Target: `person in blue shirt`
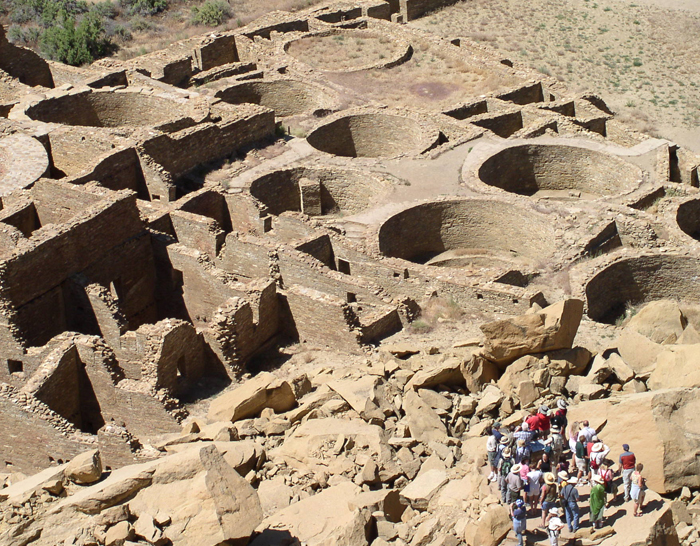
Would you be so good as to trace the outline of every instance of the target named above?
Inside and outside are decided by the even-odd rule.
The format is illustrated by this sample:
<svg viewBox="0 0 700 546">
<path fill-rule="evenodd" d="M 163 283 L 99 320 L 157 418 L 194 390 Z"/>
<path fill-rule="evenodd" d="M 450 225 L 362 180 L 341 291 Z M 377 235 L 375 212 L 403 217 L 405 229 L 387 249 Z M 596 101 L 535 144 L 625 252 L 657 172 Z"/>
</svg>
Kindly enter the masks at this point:
<svg viewBox="0 0 700 546">
<path fill-rule="evenodd" d="M 510 505 L 510 514 L 512 518 L 514 531 L 518 541 L 518 546 L 523 546 L 524 542 L 524 534 L 526 533 L 527 519 L 527 508 L 524 501 L 521 499 L 517 499 L 514 503 Z"/>
</svg>

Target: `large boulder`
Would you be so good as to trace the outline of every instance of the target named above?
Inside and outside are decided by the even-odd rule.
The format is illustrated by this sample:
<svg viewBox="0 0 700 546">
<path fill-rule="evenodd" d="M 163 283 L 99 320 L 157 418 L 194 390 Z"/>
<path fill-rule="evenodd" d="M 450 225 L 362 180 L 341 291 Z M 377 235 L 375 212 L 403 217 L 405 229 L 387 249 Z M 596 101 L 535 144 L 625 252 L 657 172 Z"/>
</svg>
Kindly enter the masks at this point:
<svg viewBox="0 0 700 546">
<path fill-rule="evenodd" d="M 208 417 L 210 421 L 228 421 L 235 422 L 239 420 L 257 416 L 264 408 L 271 408 L 277 413 L 285 412 L 293 408 L 296 403 L 295 395 L 290 384 L 277 378 L 269 372 L 262 372 L 245 383 L 213 400 L 209 408 Z"/>
<path fill-rule="evenodd" d="M 99 450 L 95 449 L 80 454 L 73 458 L 67 465 L 64 472 L 65 476 L 75 483 L 83 485 L 93 483 L 100 479 L 102 472 L 102 462 Z"/>
<path fill-rule="evenodd" d="M 508 509 L 504 506 L 495 504 L 488 507 L 485 512 L 478 521 L 468 524 L 465 529 L 464 539 L 468 546 L 496 546 L 504 539 L 512 527 L 512 524 Z"/>
<path fill-rule="evenodd" d="M 260 534 L 252 541 L 251 546 L 280 546 L 284 544 L 293 544 L 293 538 L 308 546 L 365 546 L 369 543 L 367 539 L 368 527 L 371 518 L 369 512 L 352 507 L 352 499 L 360 493 L 361 489 L 349 481 L 324 490 L 317 494 L 297 502 L 265 519 L 258 527 Z"/>
<path fill-rule="evenodd" d="M 684 387 L 700 387 L 700 344 L 696 345 L 683 345 L 669 346 L 657 356 L 655 367 L 646 384 L 651 390 Z"/>
<path fill-rule="evenodd" d="M 449 482 L 447 474 L 444 470 L 433 469 L 421 474 L 402 490 L 400 495 L 402 503 L 409 505 L 413 508 L 419 510 L 426 510 L 430 501 L 440 490 L 444 486 Z"/>
<path fill-rule="evenodd" d="M 568 418 L 570 423 L 587 419 L 598 431 L 602 441 L 612 448 L 610 458 L 616 462 L 624 443 L 629 444 L 640 462 L 644 463 L 649 487 L 656 492 L 663 494 L 676 491 L 685 486 L 695 488 L 700 486 L 700 421 L 696 418 L 700 413 L 700 389 L 675 389 L 626 395 L 620 398 L 613 398 L 585 402 L 569 408 Z"/>
<path fill-rule="evenodd" d="M 441 442 L 447 438 L 447 430 L 439 415 L 413 390 L 409 390 L 404 397 L 403 402 L 403 408 L 406 414 L 407 423 L 412 437 L 419 441 L 426 443 L 432 441 Z"/>
<path fill-rule="evenodd" d="M 498 379 L 499 375 L 499 371 L 496 365 L 479 354 L 474 354 L 463 362 L 461 366 L 461 373 L 467 388 L 470 392 L 477 393 L 487 384 Z"/>
<path fill-rule="evenodd" d="M 507 319 L 496 321 L 482 325 L 481 329 L 485 336 L 484 356 L 503 367 L 521 356 L 571 348 L 583 314 L 583 301 L 576 299 L 569 299 L 549 306 L 537 313 L 517 316 Z"/>
<path fill-rule="evenodd" d="M 680 309 L 677 302 L 669 300 L 659 300 L 648 303 L 635 314 L 629 321 L 625 327 L 626 330 L 634 331 L 646 337 L 656 343 L 675 343 L 677 339 L 681 336 L 687 322 Z"/>
<path fill-rule="evenodd" d="M 406 386 L 406 389 L 412 388 L 416 390 L 422 388 L 432 388 L 440 385 L 461 386 L 465 384 L 465 378 L 462 373 L 461 368 L 462 364 L 461 360 L 454 358 L 449 358 L 444 361 L 440 362 L 429 368 L 424 368 L 418 371 L 409 381 Z"/>
<path fill-rule="evenodd" d="M 156 467 L 151 485 L 141 490 L 129 503 L 131 513 L 137 517 L 147 514 L 167 513 L 172 521 L 164 530 L 164 537 L 176 545 L 188 546 L 203 545 L 216 545 L 225 542 L 246 544 L 250 536 L 263 519 L 263 513 L 257 493 L 244 478 L 228 465 L 219 451 L 212 444 L 165 458 Z"/>
<path fill-rule="evenodd" d="M 389 450 L 384 437 L 384 432 L 379 426 L 368 423 L 360 419 L 352 419 L 325 418 L 307 420 L 290 435 L 285 440 L 281 445 L 272 452 L 274 457 L 282 457 L 289 464 L 301 463 L 306 464 L 321 463 L 327 465 L 327 456 L 337 456 L 332 452 L 334 445 L 340 437 L 343 441 L 351 439 L 355 446 L 365 449 L 368 455 L 380 455 Z"/>
<path fill-rule="evenodd" d="M 628 366 L 638 375 L 649 373 L 654 369 L 658 355 L 664 351 L 664 346 L 656 343 L 634 330 L 625 328 L 618 337 L 615 344 L 621 357 Z"/>
</svg>

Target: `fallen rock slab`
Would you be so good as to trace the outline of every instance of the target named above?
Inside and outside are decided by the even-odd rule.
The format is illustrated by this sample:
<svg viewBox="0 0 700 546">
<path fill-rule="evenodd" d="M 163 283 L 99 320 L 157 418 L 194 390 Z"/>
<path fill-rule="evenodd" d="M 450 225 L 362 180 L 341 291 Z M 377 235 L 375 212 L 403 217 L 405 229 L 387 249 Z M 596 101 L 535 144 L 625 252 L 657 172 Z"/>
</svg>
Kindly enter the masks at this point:
<svg viewBox="0 0 700 546">
<path fill-rule="evenodd" d="M 446 472 L 442 470 L 430 470 L 420 475 L 401 491 L 401 502 L 417 510 L 426 510 L 430 501 L 449 480 Z"/>
<path fill-rule="evenodd" d="M 700 389 L 674 389 L 625 395 L 621 397 L 585 402 L 569 408 L 568 416 L 569 422 L 589 420 L 603 441 L 612 449 L 609 458 L 616 461 L 622 450 L 622 444 L 628 443 L 639 461 L 644 463 L 644 471 L 649 488 L 661 494 L 674 492 L 686 486 L 692 489 L 700 486 L 700 428 L 697 417 L 700 413 Z"/>
<path fill-rule="evenodd" d="M 368 512 L 349 508 L 349 501 L 362 490 L 349 481 L 326 489 L 315 495 L 295 503 L 264 520 L 256 529 L 260 534 L 251 542 L 251 546 L 279 546 L 283 544 L 293 544 L 295 539 L 301 543 L 310 546 L 366 546 L 368 542 L 367 538 L 370 516 Z"/>
<path fill-rule="evenodd" d="M 545 308 L 538 313 L 518 316 L 485 324 L 480 327 L 485 336 L 484 356 L 500 366 L 505 366 L 519 357 L 526 355 L 571 348 L 583 314 L 583 301 L 576 299 L 568 299 Z"/>
<path fill-rule="evenodd" d="M 213 400 L 209 408 L 208 417 L 210 421 L 228 421 L 232 422 L 256 416 L 265 408 L 271 408 L 278 414 L 292 409 L 297 402 L 290 384 L 277 378 L 269 372 L 262 372 L 245 383 Z"/>
<path fill-rule="evenodd" d="M 100 479 L 102 472 L 102 463 L 100 451 L 95 449 L 80 454 L 73 458 L 67 465 L 64 472 L 66 477 L 75 483 L 83 485 L 92 483 Z"/>
</svg>

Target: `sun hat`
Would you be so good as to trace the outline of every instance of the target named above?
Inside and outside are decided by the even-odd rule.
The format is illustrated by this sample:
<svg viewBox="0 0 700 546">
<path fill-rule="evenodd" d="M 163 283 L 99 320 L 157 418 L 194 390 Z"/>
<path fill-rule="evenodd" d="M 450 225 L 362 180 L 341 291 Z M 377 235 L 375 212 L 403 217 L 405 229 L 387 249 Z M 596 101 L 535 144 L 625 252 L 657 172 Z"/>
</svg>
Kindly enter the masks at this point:
<svg viewBox="0 0 700 546">
<path fill-rule="evenodd" d="M 493 429 L 500 429 L 501 425 L 501 423 L 499 422 L 494 422 L 492 426 Z"/>
<path fill-rule="evenodd" d="M 559 513 L 559 509 L 555 507 L 549 509 L 549 513 L 554 515 L 558 515 Z"/>
<path fill-rule="evenodd" d="M 563 480 L 567 480 L 569 477 L 568 472 L 567 472 L 563 470 L 556 475 Z"/>
<path fill-rule="evenodd" d="M 549 407 L 545 406 L 547 405 L 541 405 L 539 409 L 540 413 L 541 413 L 544 415 L 548 415 L 550 411 Z"/>
<path fill-rule="evenodd" d="M 511 449 L 507 447 L 503 450 L 502 455 L 505 457 L 510 457 L 511 455 Z"/>
<path fill-rule="evenodd" d="M 551 427 L 551 432 L 556 433 L 562 432 L 559 426 L 555 425 Z"/>
<path fill-rule="evenodd" d="M 507 445 L 509 442 L 508 438 L 504 436 L 500 439 L 500 444 L 503 445 Z"/>
<path fill-rule="evenodd" d="M 592 447 L 592 452 L 600 452 L 602 451 L 604 447 L 603 443 L 599 442 L 597 443 L 595 443 Z"/>
<path fill-rule="evenodd" d="M 593 481 L 600 484 L 604 484 L 605 482 L 603 478 L 599 475 L 597 475 L 593 477 Z"/>
<path fill-rule="evenodd" d="M 567 404 L 565 400 L 564 399 L 560 399 L 558 400 L 557 401 L 557 406 L 561 409 L 565 409 L 567 406 Z"/>
<path fill-rule="evenodd" d="M 549 472 L 547 473 L 545 473 L 544 477 L 545 483 L 551 485 L 555 483 L 555 477 L 553 473 Z"/>
<path fill-rule="evenodd" d="M 566 480 L 567 482 L 568 483 L 574 485 L 578 483 L 578 479 L 576 476 L 572 476 Z"/>
<path fill-rule="evenodd" d="M 519 473 L 521 468 L 522 468 L 520 464 L 515 464 L 511 469 L 511 473 L 516 474 L 518 474 Z"/>
</svg>

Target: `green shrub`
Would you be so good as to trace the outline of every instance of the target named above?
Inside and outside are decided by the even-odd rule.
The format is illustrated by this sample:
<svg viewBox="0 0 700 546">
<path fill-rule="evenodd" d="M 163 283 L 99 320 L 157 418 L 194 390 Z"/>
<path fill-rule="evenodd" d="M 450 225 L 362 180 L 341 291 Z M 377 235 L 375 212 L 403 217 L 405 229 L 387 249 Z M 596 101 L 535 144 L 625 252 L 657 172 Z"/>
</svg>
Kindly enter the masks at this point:
<svg viewBox="0 0 700 546">
<path fill-rule="evenodd" d="M 206 0 L 201 6 L 192 8 L 192 22 L 197 25 L 218 26 L 222 24 L 233 16 L 230 5 L 224 0 Z"/>
<path fill-rule="evenodd" d="M 58 24 L 44 31 L 40 40 L 40 49 L 45 56 L 53 60 L 76 66 L 87 64 L 110 52 L 111 45 L 105 34 L 101 19 L 92 13 L 85 15 L 77 25 L 74 17 L 62 12 L 57 19 Z"/>
<path fill-rule="evenodd" d="M 120 0 L 121 5 L 124 7 L 129 15 L 140 15 L 144 16 L 149 15 L 154 15 L 167 9 L 168 5 L 168 0 Z"/>
<path fill-rule="evenodd" d="M 106 0 L 96 3 L 92 6 L 91 11 L 98 15 L 100 17 L 104 19 L 115 19 L 119 14 L 119 10 L 116 4 L 109 0 Z"/>
</svg>

